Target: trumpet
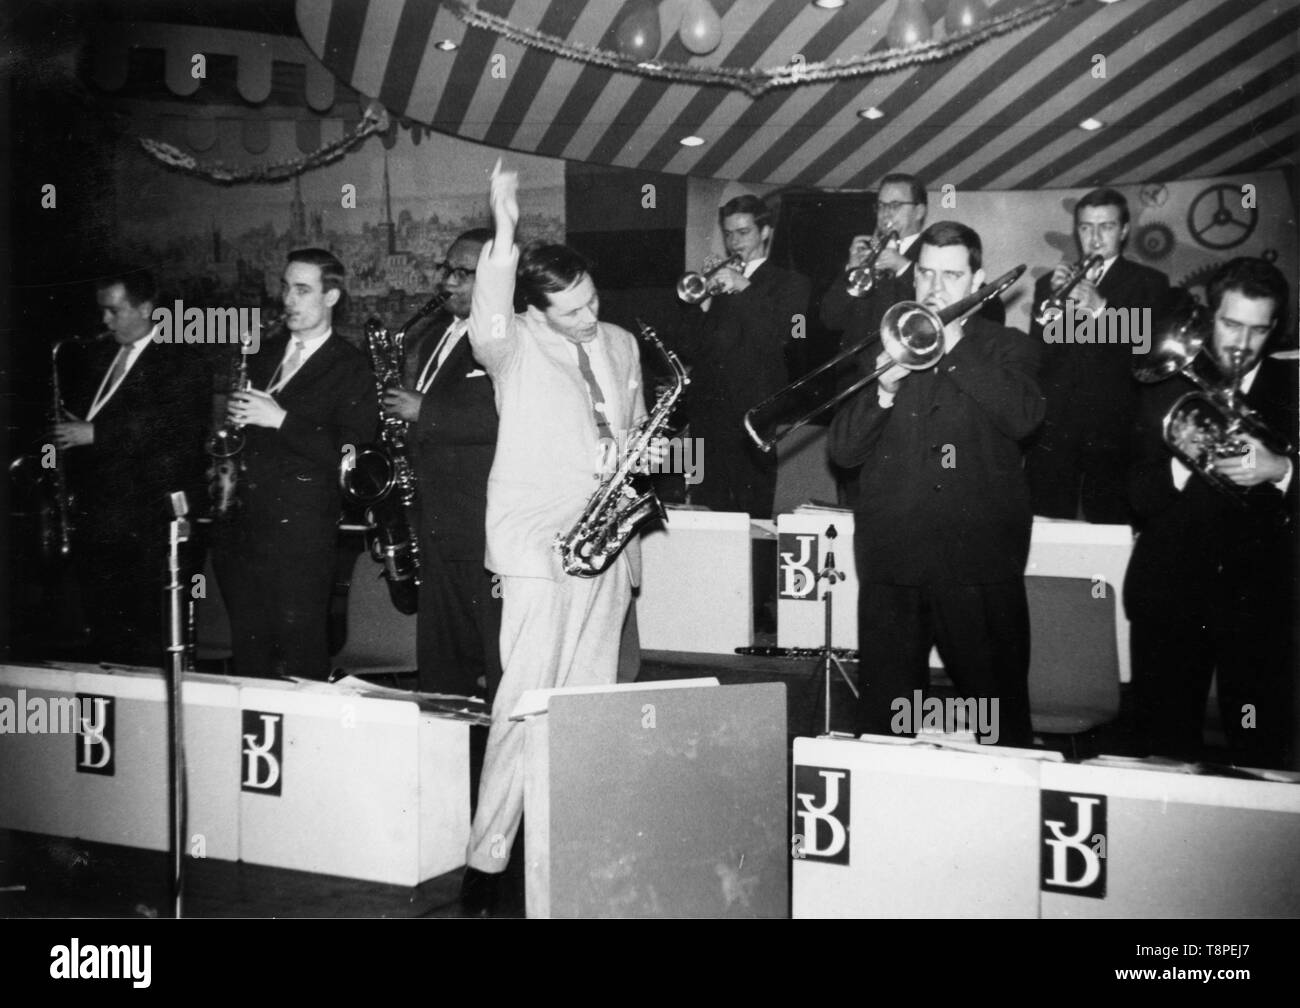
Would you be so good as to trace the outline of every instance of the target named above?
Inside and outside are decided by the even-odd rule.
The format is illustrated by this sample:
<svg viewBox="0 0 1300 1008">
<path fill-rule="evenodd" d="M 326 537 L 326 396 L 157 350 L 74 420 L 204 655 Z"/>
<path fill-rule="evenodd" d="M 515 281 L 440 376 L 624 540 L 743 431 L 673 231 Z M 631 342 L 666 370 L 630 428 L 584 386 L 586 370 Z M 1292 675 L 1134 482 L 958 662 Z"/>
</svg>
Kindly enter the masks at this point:
<svg viewBox="0 0 1300 1008">
<path fill-rule="evenodd" d="M 743 267 L 744 261 L 740 255 L 732 255 L 710 268 L 707 262 L 703 272 L 687 272 L 680 277 L 676 285 L 676 292 L 680 300 L 690 304 L 696 304 L 719 293 L 721 289 L 716 282 L 717 274 L 727 268 L 739 270 Z"/>
<path fill-rule="evenodd" d="M 1063 313 L 1066 296 L 1086 274 L 1104 263 L 1104 258 L 1098 254 L 1094 254 L 1072 266 L 1065 279 L 1050 292 L 1049 296 L 1042 301 L 1035 316 L 1035 322 L 1044 327 L 1054 318 L 1060 317 Z"/>
<path fill-rule="evenodd" d="M 847 399 L 896 365 L 912 371 L 926 369 L 937 363 L 945 348 L 943 331 L 945 326 L 970 314 L 986 301 L 1001 294 L 1019 278 L 1026 268 L 1022 264 L 937 313 L 914 301 L 903 301 L 892 306 L 884 315 L 879 332 L 847 348 L 747 411 L 744 417 L 744 428 L 755 445 L 764 452 L 770 452 L 778 441 L 809 422 L 815 416 Z M 832 397 L 814 407 L 778 431 L 776 425 L 785 411 L 786 401 L 820 375 L 857 355 L 879 339 L 890 360 Z"/>
<path fill-rule="evenodd" d="M 875 264 L 881 253 L 887 248 L 899 241 L 899 234 L 895 229 L 883 236 L 868 239 L 868 250 L 867 257 L 862 265 L 847 271 L 848 294 L 855 298 L 862 298 L 871 292 L 877 280 L 892 276 L 892 271 L 884 270 L 876 271 Z"/>
<path fill-rule="evenodd" d="M 1240 400 L 1239 390 L 1247 362 L 1246 349 L 1239 347 L 1226 348 L 1229 362 L 1222 386 L 1214 386 L 1195 371 L 1194 363 L 1203 352 L 1211 324 L 1203 307 L 1193 299 L 1166 324 L 1144 364 L 1134 368 L 1134 378 L 1149 385 L 1179 374 L 1191 381 L 1199 390 L 1184 394 L 1170 407 L 1162 421 L 1162 439 L 1178 459 L 1224 495 L 1241 505 L 1249 488 L 1240 486 L 1221 474 L 1213 465 L 1217 459 L 1247 455 L 1252 448 L 1243 438 L 1252 436 L 1274 454 L 1289 455 L 1292 447 L 1285 437 L 1268 427 L 1259 414 Z"/>
</svg>

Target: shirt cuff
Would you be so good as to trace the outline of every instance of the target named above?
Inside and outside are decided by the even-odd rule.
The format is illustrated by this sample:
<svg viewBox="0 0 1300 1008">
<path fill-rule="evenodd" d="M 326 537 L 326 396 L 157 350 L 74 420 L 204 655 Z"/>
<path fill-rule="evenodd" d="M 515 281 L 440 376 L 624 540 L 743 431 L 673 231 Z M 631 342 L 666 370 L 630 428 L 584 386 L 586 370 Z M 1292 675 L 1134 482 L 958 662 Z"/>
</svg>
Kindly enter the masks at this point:
<svg viewBox="0 0 1300 1008">
<path fill-rule="evenodd" d="M 1176 489 L 1181 492 L 1185 487 L 1192 474 L 1190 469 L 1176 457 L 1175 457 L 1170 459 L 1171 474 Z"/>
<path fill-rule="evenodd" d="M 1275 482 L 1274 484 L 1284 496 L 1286 494 L 1295 472 L 1294 464 L 1290 458 L 1287 458 L 1287 472 L 1281 480 Z"/>
<path fill-rule="evenodd" d="M 896 393 L 890 393 L 878 386 L 877 391 L 878 402 L 881 408 L 886 409 L 891 408 L 895 402 Z"/>
</svg>

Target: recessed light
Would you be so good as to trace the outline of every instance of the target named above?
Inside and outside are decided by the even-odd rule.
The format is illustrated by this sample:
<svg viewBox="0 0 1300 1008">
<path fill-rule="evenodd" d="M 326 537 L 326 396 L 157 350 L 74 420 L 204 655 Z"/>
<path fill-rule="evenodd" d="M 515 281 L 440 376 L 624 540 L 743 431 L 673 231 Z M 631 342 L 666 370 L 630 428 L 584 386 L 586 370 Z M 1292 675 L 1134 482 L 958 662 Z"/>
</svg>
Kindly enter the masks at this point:
<svg viewBox="0 0 1300 1008">
<path fill-rule="evenodd" d="M 679 142 L 682 146 L 689 147 L 696 147 L 704 144 L 705 140 L 699 136 L 690 135 L 679 140 Z"/>
<path fill-rule="evenodd" d="M 1089 131 L 1094 131 L 1103 127 L 1105 124 L 1101 121 L 1095 118 L 1090 117 L 1078 123 L 1080 128 Z"/>
<path fill-rule="evenodd" d="M 845 5 L 846 0 L 813 0 L 813 6 L 821 9 L 830 10 L 837 10 Z"/>
<path fill-rule="evenodd" d="M 876 120 L 884 117 L 885 113 L 877 107 L 870 107 L 861 109 L 856 113 L 859 118 L 866 120 Z"/>
<path fill-rule="evenodd" d="M 456 50 L 458 47 L 458 43 L 449 39 L 444 39 L 434 44 L 434 48 L 438 49 L 444 52 L 448 52 Z"/>
</svg>

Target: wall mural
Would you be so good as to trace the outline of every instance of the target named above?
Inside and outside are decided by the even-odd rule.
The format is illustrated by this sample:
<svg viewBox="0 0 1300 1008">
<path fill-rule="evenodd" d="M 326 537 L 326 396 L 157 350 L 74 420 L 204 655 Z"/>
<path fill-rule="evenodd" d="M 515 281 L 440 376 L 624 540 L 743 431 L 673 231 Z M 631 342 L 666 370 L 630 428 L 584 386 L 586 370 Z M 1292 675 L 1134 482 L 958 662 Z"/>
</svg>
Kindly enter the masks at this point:
<svg viewBox="0 0 1300 1008">
<path fill-rule="evenodd" d="M 486 195 L 488 175 L 499 151 L 427 131 L 422 140 L 399 128 L 390 150 L 377 135 L 335 164 L 311 170 L 283 184 L 224 186 L 172 171 L 132 148 L 120 155 L 118 197 L 123 240 L 138 261 L 151 263 L 164 282 L 165 296 L 181 298 L 187 307 L 261 307 L 264 319 L 277 312 L 280 278 L 287 251 L 307 246 L 325 247 L 338 255 L 347 268 L 350 309 L 340 332 L 356 340 L 365 317 L 374 314 L 396 327 L 434 293 L 438 264 L 459 232 L 488 223 Z M 564 178 L 562 161 L 508 153 L 511 165 L 521 171 L 521 238 L 564 241 Z M 267 149 L 251 155 L 237 143 L 204 152 L 204 161 L 278 161 L 300 156 L 293 121 L 273 121 Z"/>
</svg>

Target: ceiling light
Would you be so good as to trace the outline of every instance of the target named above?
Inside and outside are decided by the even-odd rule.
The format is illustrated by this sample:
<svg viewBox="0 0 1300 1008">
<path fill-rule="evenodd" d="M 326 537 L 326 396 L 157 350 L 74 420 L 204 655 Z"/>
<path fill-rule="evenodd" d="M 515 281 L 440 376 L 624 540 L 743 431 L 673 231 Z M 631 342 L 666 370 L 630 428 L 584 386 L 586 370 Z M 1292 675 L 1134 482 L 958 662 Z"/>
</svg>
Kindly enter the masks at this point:
<svg viewBox="0 0 1300 1008">
<path fill-rule="evenodd" d="M 1089 117 L 1079 123 L 1079 127 L 1087 131 L 1094 131 L 1103 127 L 1105 123 L 1095 118 Z"/>
<path fill-rule="evenodd" d="M 861 109 L 856 113 L 859 118 L 866 120 L 876 120 L 884 117 L 885 113 L 877 107 L 870 107 Z"/>
<path fill-rule="evenodd" d="M 845 5 L 846 0 L 813 0 L 813 6 L 821 9 L 830 10 L 837 10 Z"/>
<path fill-rule="evenodd" d="M 688 147 L 696 147 L 704 144 L 705 140 L 703 138 L 693 135 L 692 135 L 679 139 L 679 143 L 683 146 Z"/>
<path fill-rule="evenodd" d="M 446 52 L 455 51 L 458 47 L 458 43 L 449 39 L 444 39 L 434 44 L 434 48 Z"/>
</svg>

